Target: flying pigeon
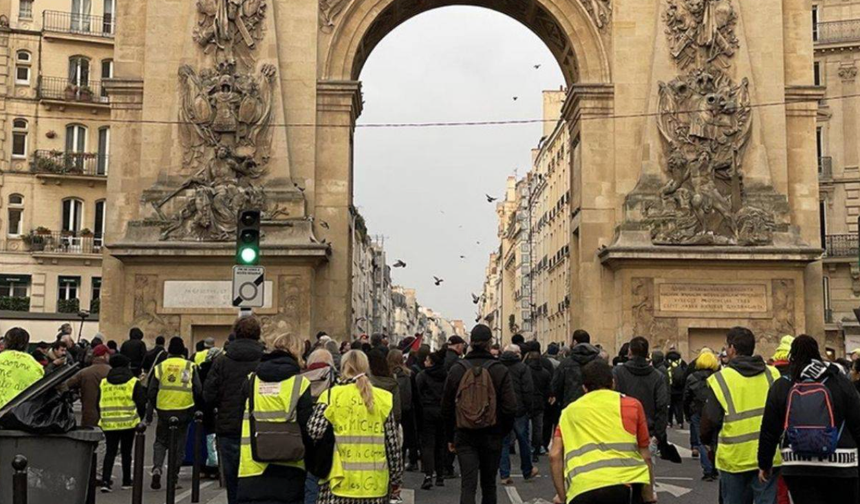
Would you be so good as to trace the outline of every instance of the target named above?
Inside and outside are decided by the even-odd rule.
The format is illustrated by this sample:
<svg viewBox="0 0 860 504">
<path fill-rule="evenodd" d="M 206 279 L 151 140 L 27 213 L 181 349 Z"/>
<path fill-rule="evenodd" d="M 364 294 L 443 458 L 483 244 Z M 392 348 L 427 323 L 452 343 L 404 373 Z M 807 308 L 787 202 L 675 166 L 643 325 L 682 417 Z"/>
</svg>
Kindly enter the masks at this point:
<svg viewBox="0 0 860 504">
<path fill-rule="evenodd" d="M 480 296 L 474 295 L 476 294 L 471 294 L 473 302 L 473 304 L 478 304 L 480 300 Z"/>
<path fill-rule="evenodd" d="M 406 267 L 406 263 L 403 261 L 398 259 L 393 266 L 395 268 L 404 268 Z"/>
<path fill-rule="evenodd" d="M 436 286 L 440 286 L 444 279 L 434 276 L 434 282 Z"/>
<path fill-rule="evenodd" d="M 460 259 L 464 259 L 467 257 L 464 255 L 460 255 Z"/>
<path fill-rule="evenodd" d="M 541 64 L 536 64 L 535 66 L 534 64 L 534 69 L 539 69 L 541 66 Z"/>
<path fill-rule="evenodd" d="M 498 199 L 498 198 L 493 197 L 487 194 L 485 194 L 486 198 L 489 203 L 492 203 Z"/>
<path fill-rule="evenodd" d="M 518 96 L 514 96 L 513 99 L 515 101 L 517 101 L 518 100 Z"/>
</svg>

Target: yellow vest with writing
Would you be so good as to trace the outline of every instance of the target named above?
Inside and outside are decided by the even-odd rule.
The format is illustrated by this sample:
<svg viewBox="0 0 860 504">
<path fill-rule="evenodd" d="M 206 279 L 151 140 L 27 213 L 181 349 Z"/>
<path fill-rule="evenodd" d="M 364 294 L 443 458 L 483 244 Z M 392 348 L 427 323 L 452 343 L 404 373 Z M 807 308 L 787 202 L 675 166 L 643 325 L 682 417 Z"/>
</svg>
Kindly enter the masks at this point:
<svg viewBox="0 0 860 504">
<path fill-rule="evenodd" d="M 566 503 L 580 495 L 593 490 L 621 484 L 650 484 L 650 475 L 648 466 L 640 453 L 636 436 L 625 429 L 621 413 L 621 394 L 610 390 L 597 390 L 589 393 L 564 408 L 559 423 L 564 449 L 564 470 L 566 486 Z"/>
<path fill-rule="evenodd" d="M 44 376 L 44 369 L 33 357 L 26 353 L 13 350 L 6 350 L 0 353 L 0 407 L 4 406 L 24 390 Z"/>
<path fill-rule="evenodd" d="M 296 422 L 295 409 L 292 418 L 289 417 L 290 407 L 295 397 L 296 403 L 301 396 L 310 386 L 310 381 L 299 374 L 281 382 L 263 382 L 258 378 L 254 380 L 254 416 L 256 420 L 270 422 L 287 421 Z M 251 442 L 251 432 L 249 408 L 249 401 L 246 401 L 241 437 L 239 478 L 262 475 L 269 463 L 256 461 L 253 457 Z M 304 469 L 304 460 L 274 464 Z"/>
<path fill-rule="evenodd" d="M 100 389 L 99 408 L 100 414 L 99 427 L 105 431 L 126 430 L 135 428 L 141 422 L 133 398 L 134 389 L 138 382 L 138 378 L 133 378 L 122 384 L 110 384 L 106 378 L 100 382 Z"/>
<path fill-rule="evenodd" d="M 724 369 L 710 376 L 707 382 L 725 413 L 722 428 L 719 434 L 716 456 L 716 469 L 730 473 L 738 473 L 756 470 L 758 466 L 757 456 L 762 419 L 769 388 L 780 376 L 779 370 L 768 365 L 765 372 L 752 377 L 746 377 L 730 367 Z M 777 450 L 774 460 L 774 467 L 782 466 L 781 453 Z"/>
<path fill-rule="evenodd" d="M 338 497 L 357 498 L 375 498 L 384 497 L 389 494 L 389 474 L 386 450 L 384 425 L 393 407 L 393 398 L 390 392 L 373 387 L 374 407 L 372 412 L 367 409 L 356 384 L 337 385 L 319 399 L 328 403 L 324 415 L 333 426 L 335 437 L 335 448 L 331 472 L 326 479 L 330 484 L 332 493 Z"/>
<path fill-rule="evenodd" d="M 170 357 L 159 364 L 155 369 L 155 378 L 159 380 L 159 389 L 156 404 L 158 410 L 170 411 L 185 410 L 190 408 L 194 405 L 193 388 L 193 376 L 196 368 L 192 362 L 180 357 Z"/>
</svg>

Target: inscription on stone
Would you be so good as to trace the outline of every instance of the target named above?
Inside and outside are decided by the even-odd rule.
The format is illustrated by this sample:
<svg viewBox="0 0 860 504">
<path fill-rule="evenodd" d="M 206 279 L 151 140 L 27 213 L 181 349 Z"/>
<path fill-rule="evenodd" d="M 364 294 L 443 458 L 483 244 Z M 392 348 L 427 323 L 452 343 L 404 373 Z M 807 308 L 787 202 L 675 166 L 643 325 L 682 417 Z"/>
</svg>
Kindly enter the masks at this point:
<svg viewBox="0 0 860 504">
<path fill-rule="evenodd" d="M 765 284 L 699 284 L 677 283 L 664 283 L 659 285 L 659 310 L 667 312 L 741 313 L 763 313 L 768 311 L 767 300 L 767 289 Z"/>
<path fill-rule="evenodd" d="M 164 281 L 163 308 L 227 308 L 232 309 L 232 281 Z M 272 305 L 272 293 L 273 285 L 272 281 L 266 281 L 264 307 L 269 309 Z"/>
</svg>

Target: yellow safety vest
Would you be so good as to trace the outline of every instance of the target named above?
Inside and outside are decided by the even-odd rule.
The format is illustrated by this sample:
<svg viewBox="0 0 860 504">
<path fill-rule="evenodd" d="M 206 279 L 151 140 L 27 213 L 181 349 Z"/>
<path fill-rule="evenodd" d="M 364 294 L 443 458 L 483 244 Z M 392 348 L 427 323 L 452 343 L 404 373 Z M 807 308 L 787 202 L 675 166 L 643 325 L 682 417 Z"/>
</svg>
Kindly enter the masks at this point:
<svg viewBox="0 0 860 504">
<path fill-rule="evenodd" d="M 566 503 L 580 495 L 601 488 L 623 484 L 650 484 L 649 468 L 639 451 L 637 436 L 625 429 L 621 413 L 621 394 L 611 390 L 597 390 L 589 393 L 564 408 L 559 423 L 565 453 L 564 460 L 564 469 L 566 485 Z"/>
<path fill-rule="evenodd" d="M 746 377 L 730 367 L 724 369 L 710 376 L 707 382 L 725 413 L 723 425 L 718 438 L 718 448 L 716 454 L 716 469 L 730 473 L 738 473 L 752 471 L 758 469 L 758 461 L 757 457 L 761 424 L 769 388 L 781 375 L 775 367 L 767 366 L 767 371 L 753 377 Z M 777 450 L 774 460 L 774 467 L 782 466 L 781 454 Z"/>
<path fill-rule="evenodd" d="M 100 393 L 99 408 L 100 414 L 99 427 L 105 431 L 125 430 L 132 429 L 141 422 L 133 398 L 134 389 L 138 382 L 138 378 L 133 378 L 122 384 L 110 384 L 106 378 L 100 382 Z"/>
<path fill-rule="evenodd" d="M 329 482 L 332 493 L 339 497 L 366 499 L 384 497 L 389 494 L 389 474 L 386 450 L 384 425 L 393 407 L 393 398 L 390 392 L 373 387 L 374 407 L 373 412 L 367 409 L 356 384 L 348 384 L 334 387 L 323 395 L 328 405 L 324 413 L 325 417 L 333 426 L 336 447 L 333 458 L 332 469 L 325 481 Z"/>
<path fill-rule="evenodd" d="M 310 386 L 310 381 L 301 376 L 297 375 L 281 382 L 263 382 L 258 378 L 254 380 L 254 418 L 259 421 L 274 422 L 296 422 L 296 407 L 299 399 Z M 251 433 L 249 407 L 249 401 L 246 402 L 241 434 L 239 477 L 250 477 L 262 475 L 269 463 L 256 461 L 253 457 L 251 442 Z M 305 469 L 304 460 L 274 464 Z"/>
<path fill-rule="evenodd" d="M 205 349 L 195 353 L 194 358 L 194 364 L 198 366 L 200 366 L 206 359 L 208 355 L 209 351 L 209 349 Z"/>
<path fill-rule="evenodd" d="M 0 407 L 4 406 L 19 394 L 44 376 L 44 369 L 33 357 L 26 353 L 13 350 L 0 351 Z"/>
<path fill-rule="evenodd" d="M 155 369 L 155 378 L 159 380 L 159 387 L 156 404 L 156 409 L 167 411 L 187 410 L 194 405 L 193 388 L 193 376 L 196 368 L 193 363 L 180 357 L 170 357 L 159 364 Z"/>
</svg>

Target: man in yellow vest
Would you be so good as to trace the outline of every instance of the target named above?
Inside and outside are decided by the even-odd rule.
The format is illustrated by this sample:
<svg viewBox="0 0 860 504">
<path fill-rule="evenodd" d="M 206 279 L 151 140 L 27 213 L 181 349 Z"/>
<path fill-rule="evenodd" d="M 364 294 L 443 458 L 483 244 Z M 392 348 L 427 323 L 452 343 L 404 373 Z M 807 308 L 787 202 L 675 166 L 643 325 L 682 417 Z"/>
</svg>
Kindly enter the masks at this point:
<svg viewBox="0 0 860 504">
<path fill-rule="evenodd" d="M 556 504 L 628 504 L 632 502 L 652 503 L 656 501 L 653 489 L 653 473 L 649 448 L 650 438 L 644 409 L 639 401 L 615 392 L 612 368 L 603 360 L 596 360 L 582 367 L 582 382 L 585 395 L 568 405 L 562 412 L 550 452 L 551 474 L 556 492 Z"/>
<path fill-rule="evenodd" d="M 5 349 L 0 354 L 0 409 L 24 390 L 44 376 L 43 367 L 27 352 L 30 336 L 26 330 L 15 327 L 8 330 L 4 337 L 5 343 Z"/>
<path fill-rule="evenodd" d="M 153 411 L 157 410 L 158 418 L 153 453 L 153 466 L 151 474 L 151 488 L 156 490 L 161 488 L 162 467 L 168 451 L 169 418 L 175 417 L 179 420 L 176 439 L 176 448 L 177 458 L 175 467 L 168 468 L 176 477 L 177 482 L 181 462 L 184 458 L 187 431 L 195 410 L 195 399 L 202 396 L 202 385 L 195 365 L 184 357 L 188 354 L 181 337 L 172 337 L 167 350 L 168 357 L 154 368 L 148 388 L 148 403 L 146 415 L 146 424 L 152 423 Z"/>
<path fill-rule="evenodd" d="M 104 432 L 106 440 L 106 451 L 102 471 L 102 493 L 111 492 L 113 488 L 111 476 L 117 452 L 121 447 L 122 489 L 132 488 L 131 466 L 135 429 L 145 414 L 147 397 L 145 388 L 131 369 L 131 360 L 123 354 L 116 354 L 110 357 L 110 369 L 106 377 L 100 381 L 98 396 L 99 426 Z"/>
<path fill-rule="evenodd" d="M 705 446 L 717 445 L 716 466 L 720 473 L 720 490 L 723 504 L 776 504 L 776 497 L 778 469 L 782 462 L 779 451 L 775 454 L 773 475 L 769 480 L 759 481 L 757 453 L 763 414 L 769 388 L 781 376 L 777 369 L 766 364 L 761 356 L 753 356 L 755 349 L 755 337 L 749 329 L 735 326 L 727 334 L 726 354 L 729 360 L 727 367 L 708 378 L 709 395 L 702 413 L 700 428 L 700 439 Z"/>
</svg>

